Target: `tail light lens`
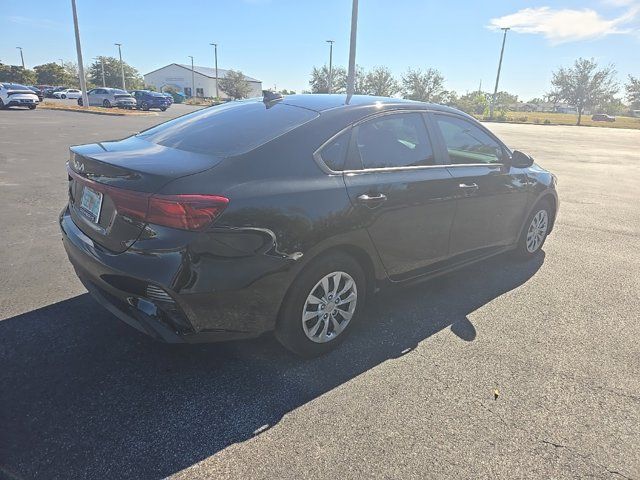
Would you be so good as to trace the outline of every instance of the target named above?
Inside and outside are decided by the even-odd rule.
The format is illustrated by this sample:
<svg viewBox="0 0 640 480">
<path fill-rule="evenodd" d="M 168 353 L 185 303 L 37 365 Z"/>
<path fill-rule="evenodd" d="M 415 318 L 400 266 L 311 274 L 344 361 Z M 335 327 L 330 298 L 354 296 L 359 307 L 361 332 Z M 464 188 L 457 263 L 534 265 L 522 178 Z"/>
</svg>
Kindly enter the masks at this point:
<svg viewBox="0 0 640 480">
<path fill-rule="evenodd" d="M 149 223 L 187 230 L 201 230 L 216 219 L 228 205 L 229 201 L 226 197 L 214 195 L 202 195 L 184 194 L 182 195 L 154 195 L 150 197 L 146 219 Z"/>
</svg>

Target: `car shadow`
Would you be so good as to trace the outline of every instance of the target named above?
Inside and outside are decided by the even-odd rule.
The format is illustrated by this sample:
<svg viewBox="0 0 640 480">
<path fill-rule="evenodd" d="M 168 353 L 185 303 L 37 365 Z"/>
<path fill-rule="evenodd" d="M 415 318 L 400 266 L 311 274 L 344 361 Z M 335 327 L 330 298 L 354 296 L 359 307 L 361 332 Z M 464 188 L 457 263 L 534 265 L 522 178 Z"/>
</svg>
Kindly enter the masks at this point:
<svg viewBox="0 0 640 480">
<path fill-rule="evenodd" d="M 0 473 L 17 478 L 161 478 L 188 467 L 237 442 L 241 442 L 276 424 L 285 414 L 387 360 L 401 356 L 432 335 L 446 328 L 465 341 L 473 341 L 477 331 L 466 316 L 495 298 L 523 284 L 537 272 L 544 260 L 544 254 L 519 264 L 502 255 L 434 280 L 378 295 L 370 301 L 364 320 L 340 348 L 321 358 L 304 361 L 287 354 L 270 335 L 253 341 L 203 345 L 168 345 L 155 342 L 117 320 L 85 294 L 0 322 Z"/>
</svg>

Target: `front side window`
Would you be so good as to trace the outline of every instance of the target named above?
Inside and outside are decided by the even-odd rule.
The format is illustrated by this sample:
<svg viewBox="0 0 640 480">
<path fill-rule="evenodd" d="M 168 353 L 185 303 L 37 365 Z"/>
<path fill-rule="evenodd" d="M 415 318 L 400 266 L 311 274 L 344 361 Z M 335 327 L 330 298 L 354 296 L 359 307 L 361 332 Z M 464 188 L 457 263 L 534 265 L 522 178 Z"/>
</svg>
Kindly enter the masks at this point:
<svg viewBox="0 0 640 480">
<path fill-rule="evenodd" d="M 356 148 L 365 169 L 432 165 L 435 163 L 433 149 L 427 133 L 425 124 L 422 115 L 417 113 L 385 115 L 362 124 L 357 128 Z"/>
<path fill-rule="evenodd" d="M 444 115 L 436 115 L 436 121 L 444 139 L 451 164 L 471 164 L 484 163 L 489 164 L 502 162 L 504 153 L 501 145 L 479 127 L 464 119 L 456 117 Z"/>
</svg>

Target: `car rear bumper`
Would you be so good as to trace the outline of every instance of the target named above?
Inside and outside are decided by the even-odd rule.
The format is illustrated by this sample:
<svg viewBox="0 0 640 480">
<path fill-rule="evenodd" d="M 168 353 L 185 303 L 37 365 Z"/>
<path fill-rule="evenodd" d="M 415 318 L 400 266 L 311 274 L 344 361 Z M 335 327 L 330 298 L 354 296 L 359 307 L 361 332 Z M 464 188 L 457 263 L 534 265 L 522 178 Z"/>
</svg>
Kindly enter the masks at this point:
<svg viewBox="0 0 640 480">
<path fill-rule="evenodd" d="M 190 277 L 199 277 L 198 286 L 178 287 L 187 270 L 193 268 L 194 259 L 189 253 L 170 249 L 153 252 L 130 250 L 117 254 L 109 253 L 97 245 L 78 228 L 65 207 L 59 218 L 65 250 L 79 278 L 93 297 L 102 305 L 127 324 L 158 340 L 173 343 L 192 343 L 211 342 L 254 337 L 274 328 L 277 314 L 289 284 L 289 276 L 285 270 L 288 262 L 283 260 L 272 264 L 269 268 L 244 268 L 239 260 L 235 266 L 232 259 L 220 259 L 206 267 L 219 271 L 191 273 L 187 275 L 191 284 L 196 281 Z M 244 288 L 236 288 L 239 282 Z"/>
<path fill-rule="evenodd" d="M 36 105 L 40 102 L 39 101 L 34 99 L 12 99 L 5 103 L 6 107 L 15 106 L 23 106 Z"/>
</svg>

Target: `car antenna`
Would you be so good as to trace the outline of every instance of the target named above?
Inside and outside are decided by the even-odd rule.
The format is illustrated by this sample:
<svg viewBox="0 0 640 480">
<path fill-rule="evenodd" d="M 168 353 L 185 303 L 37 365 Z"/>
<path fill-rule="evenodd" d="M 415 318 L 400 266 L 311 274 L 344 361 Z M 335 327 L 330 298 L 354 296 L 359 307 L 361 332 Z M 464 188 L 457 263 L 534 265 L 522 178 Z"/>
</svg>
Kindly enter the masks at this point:
<svg viewBox="0 0 640 480">
<path fill-rule="evenodd" d="M 268 90 L 264 90 L 262 91 L 263 95 L 263 101 L 267 107 L 268 108 L 272 107 L 275 103 L 283 99 L 284 97 L 281 93 L 275 92 Z"/>
</svg>

